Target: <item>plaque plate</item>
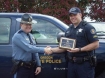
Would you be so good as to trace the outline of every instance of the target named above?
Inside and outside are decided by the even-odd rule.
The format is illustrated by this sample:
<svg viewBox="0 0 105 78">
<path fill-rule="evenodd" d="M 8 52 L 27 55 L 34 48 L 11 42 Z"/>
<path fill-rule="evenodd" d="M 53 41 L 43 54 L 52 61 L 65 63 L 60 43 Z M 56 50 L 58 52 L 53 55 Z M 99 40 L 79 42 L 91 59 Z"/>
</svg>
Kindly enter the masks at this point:
<svg viewBox="0 0 105 78">
<path fill-rule="evenodd" d="M 76 40 L 74 39 L 62 37 L 61 36 L 59 44 L 59 48 L 68 49 L 75 48 Z"/>
</svg>

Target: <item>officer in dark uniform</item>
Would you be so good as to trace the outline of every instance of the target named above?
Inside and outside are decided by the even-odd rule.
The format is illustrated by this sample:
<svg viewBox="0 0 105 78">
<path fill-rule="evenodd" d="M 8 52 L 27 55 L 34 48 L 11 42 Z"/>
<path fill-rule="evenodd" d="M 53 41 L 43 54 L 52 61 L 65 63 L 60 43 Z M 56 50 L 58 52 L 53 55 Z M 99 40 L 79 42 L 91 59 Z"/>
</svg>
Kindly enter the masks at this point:
<svg viewBox="0 0 105 78">
<path fill-rule="evenodd" d="M 95 60 L 96 60 L 94 55 L 95 53 L 93 51 L 100 46 L 99 45 L 98 37 L 97 37 L 95 28 L 88 23 L 84 21 L 82 21 L 82 15 L 81 11 L 78 7 L 74 7 L 70 9 L 69 12 L 69 16 L 70 20 L 72 23 L 72 24 L 65 33 L 65 37 L 75 39 L 76 41 L 76 43 L 75 48 L 73 48 L 66 50 L 57 48 L 53 48 L 51 49 L 53 53 L 59 53 L 68 51 L 67 52 L 68 67 L 68 71 L 67 78 L 94 78 L 94 74 L 95 74 L 94 68 Z"/>
<path fill-rule="evenodd" d="M 30 33 L 32 29 L 32 24 L 37 23 L 35 20 L 34 21 L 31 15 L 26 13 L 27 14 L 24 14 L 21 18 L 20 20 L 19 18 L 16 20 L 20 22 L 21 29 L 15 33 L 12 39 L 12 43 L 13 55 L 12 53 L 13 61 L 13 65 L 11 73 L 14 74 L 14 78 L 35 78 L 35 75 L 39 74 L 41 71 L 41 64 L 40 62 L 38 53 L 42 53 L 49 52 L 50 54 L 50 48 L 46 47 L 47 48 L 37 47 L 35 46 L 36 42 L 35 43 L 35 39 L 31 33 Z"/>
</svg>

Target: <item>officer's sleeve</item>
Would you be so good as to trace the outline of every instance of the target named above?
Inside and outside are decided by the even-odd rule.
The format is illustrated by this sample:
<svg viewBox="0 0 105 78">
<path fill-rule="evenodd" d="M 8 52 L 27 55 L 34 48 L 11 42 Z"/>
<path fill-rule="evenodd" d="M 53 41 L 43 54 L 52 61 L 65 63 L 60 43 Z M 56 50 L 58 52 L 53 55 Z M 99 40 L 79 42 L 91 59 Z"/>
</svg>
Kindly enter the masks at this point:
<svg viewBox="0 0 105 78">
<path fill-rule="evenodd" d="M 96 29 L 92 26 L 91 25 L 87 25 L 85 28 L 86 35 L 90 43 L 95 42 L 93 41 L 98 41 L 98 37 L 96 33 Z"/>
<path fill-rule="evenodd" d="M 42 47 L 37 47 L 34 45 L 29 44 L 24 38 L 25 37 L 20 36 L 22 35 L 18 35 L 14 37 L 13 36 L 12 42 L 16 45 L 22 49 L 27 52 L 36 53 L 34 52 L 39 53 L 44 53 L 44 48 Z"/>
<path fill-rule="evenodd" d="M 39 58 L 39 54 L 38 53 L 34 53 L 34 56 L 36 61 L 37 67 L 41 67 L 41 63 Z"/>
</svg>

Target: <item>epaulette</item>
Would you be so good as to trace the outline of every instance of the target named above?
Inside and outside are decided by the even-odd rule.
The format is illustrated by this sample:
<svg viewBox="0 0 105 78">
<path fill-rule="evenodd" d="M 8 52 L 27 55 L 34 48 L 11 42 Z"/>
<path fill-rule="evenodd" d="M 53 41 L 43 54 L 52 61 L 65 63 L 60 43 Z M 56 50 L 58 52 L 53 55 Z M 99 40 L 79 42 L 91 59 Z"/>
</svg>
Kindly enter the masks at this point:
<svg viewBox="0 0 105 78">
<path fill-rule="evenodd" d="M 87 24 L 87 22 L 86 21 L 82 21 L 82 26 L 88 25 Z"/>
<path fill-rule="evenodd" d="M 74 26 L 72 25 L 74 24 L 71 24 L 70 23 L 69 28 Z"/>
<path fill-rule="evenodd" d="M 73 24 L 70 24 L 69 27 L 69 29 L 73 27 Z"/>
</svg>

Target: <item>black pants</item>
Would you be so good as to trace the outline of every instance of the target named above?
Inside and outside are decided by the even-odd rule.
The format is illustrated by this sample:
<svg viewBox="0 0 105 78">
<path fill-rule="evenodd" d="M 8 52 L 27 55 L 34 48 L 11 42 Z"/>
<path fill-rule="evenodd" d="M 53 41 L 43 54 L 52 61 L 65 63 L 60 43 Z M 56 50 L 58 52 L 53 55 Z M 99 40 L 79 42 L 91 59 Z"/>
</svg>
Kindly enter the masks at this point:
<svg viewBox="0 0 105 78">
<path fill-rule="evenodd" d="M 36 78 L 35 76 L 35 72 L 34 74 L 35 70 L 36 69 L 32 68 L 20 67 L 14 76 L 14 78 Z"/>
<path fill-rule="evenodd" d="M 67 76 L 69 76 L 66 78 L 94 78 L 95 70 L 94 72 L 94 67 L 92 67 L 88 61 L 86 62 L 85 62 L 81 64 L 74 63 L 70 62 L 68 64 L 68 72 Z"/>
</svg>

